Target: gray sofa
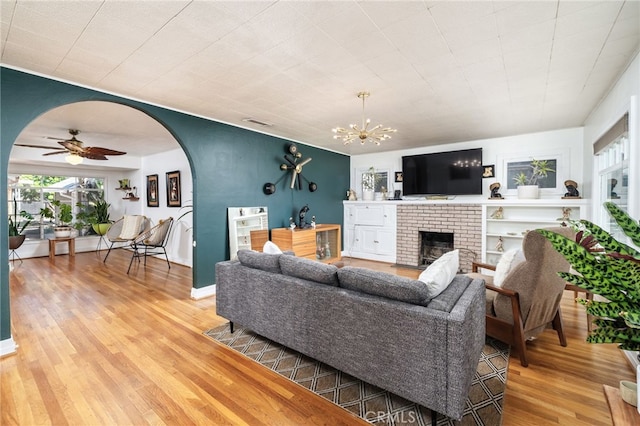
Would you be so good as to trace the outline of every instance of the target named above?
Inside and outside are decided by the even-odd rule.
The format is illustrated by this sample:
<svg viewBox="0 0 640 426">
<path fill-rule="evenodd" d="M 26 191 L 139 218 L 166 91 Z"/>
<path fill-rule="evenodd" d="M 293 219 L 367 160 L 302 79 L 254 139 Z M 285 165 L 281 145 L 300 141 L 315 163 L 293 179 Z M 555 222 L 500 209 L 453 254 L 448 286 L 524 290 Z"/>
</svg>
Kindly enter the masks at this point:
<svg viewBox="0 0 640 426">
<path fill-rule="evenodd" d="M 254 332 L 360 379 L 457 420 L 461 418 L 485 340 L 485 289 L 483 281 L 459 274 L 437 298 L 429 300 L 424 284 L 420 281 L 366 269 L 346 266 L 341 268 L 285 254 L 270 254 L 241 250 L 237 260 L 216 263 L 216 304 L 217 314 Z"/>
</svg>

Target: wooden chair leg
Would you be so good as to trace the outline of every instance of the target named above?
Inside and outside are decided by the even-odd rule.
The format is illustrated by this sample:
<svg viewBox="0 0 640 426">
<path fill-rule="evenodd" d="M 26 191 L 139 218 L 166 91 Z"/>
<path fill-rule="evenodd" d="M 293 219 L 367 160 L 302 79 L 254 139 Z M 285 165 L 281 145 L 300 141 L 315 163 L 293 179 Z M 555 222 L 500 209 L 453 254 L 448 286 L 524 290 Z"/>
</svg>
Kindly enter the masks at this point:
<svg viewBox="0 0 640 426">
<path fill-rule="evenodd" d="M 557 331 L 559 339 L 561 346 L 566 347 L 567 343 L 563 328 L 563 323 L 560 306 L 558 309 L 555 316 L 552 322 L 553 328 Z"/>
<path fill-rule="evenodd" d="M 528 367 L 528 363 L 526 353 L 526 342 L 524 338 L 524 334 L 522 325 L 520 322 L 519 327 L 514 325 L 514 345 L 519 352 L 520 360 L 522 367 Z"/>
</svg>

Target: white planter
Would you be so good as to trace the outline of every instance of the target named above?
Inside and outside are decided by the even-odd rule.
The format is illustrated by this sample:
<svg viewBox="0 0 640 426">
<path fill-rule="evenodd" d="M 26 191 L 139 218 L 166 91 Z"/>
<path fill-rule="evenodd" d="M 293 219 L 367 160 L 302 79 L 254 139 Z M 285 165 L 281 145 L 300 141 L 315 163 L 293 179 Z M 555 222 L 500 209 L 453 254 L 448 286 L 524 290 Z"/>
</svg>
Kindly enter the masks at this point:
<svg viewBox="0 0 640 426">
<path fill-rule="evenodd" d="M 539 189 L 538 185 L 520 185 L 517 187 L 518 199 L 539 199 Z"/>
<path fill-rule="evenodd" d="M 372 201 L 374 200 L 375 192 L 370 190 L 364 190 L 363 193 L 363 198 L 362 196 L 363 201 Z"/>
<path fill-rule="evenodd" d="M 55 238 L 66 238 L 70 237 L 72 229 L 71 227 L 58 227 L 54 228 L 54 234 Z"/>
</svg>

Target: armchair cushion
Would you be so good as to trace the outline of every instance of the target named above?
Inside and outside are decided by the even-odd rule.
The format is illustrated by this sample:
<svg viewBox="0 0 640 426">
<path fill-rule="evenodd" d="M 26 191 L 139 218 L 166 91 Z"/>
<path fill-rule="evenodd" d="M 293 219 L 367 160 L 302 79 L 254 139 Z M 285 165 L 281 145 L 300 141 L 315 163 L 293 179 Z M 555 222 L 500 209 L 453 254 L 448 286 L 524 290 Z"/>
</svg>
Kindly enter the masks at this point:
<svg viewBox="0 0 640 426">
<path fill-rule="evenodd" d="M 493 286 L 501 287 L 504 280 L 513 269 L 516 266 L 525 260 L 525 258 L 522 249 L 512 249 L 505 252 L 500 259 L 496 266 L 495 274 L 493 280 Z"/>
<path fill-rule="evenodd" d="M 140 233 L 140 229 L 144 220 L 144 216 L 138 215 L 125 215 L 123 221 L 123 225 L 119 237 L 124 240 L 131 240 L 137 237 Z"/>
</svg>

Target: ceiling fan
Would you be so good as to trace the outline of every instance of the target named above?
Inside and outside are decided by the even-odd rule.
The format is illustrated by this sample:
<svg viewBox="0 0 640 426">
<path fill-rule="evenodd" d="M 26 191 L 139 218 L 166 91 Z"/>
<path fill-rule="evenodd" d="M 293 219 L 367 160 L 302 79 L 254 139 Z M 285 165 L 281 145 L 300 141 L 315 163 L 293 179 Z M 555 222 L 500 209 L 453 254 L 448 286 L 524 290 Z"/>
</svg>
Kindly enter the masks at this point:
<svg viewBox="0 0 640 426">
<path fill-rule="evenodd" d="M 50 137 L 46 138 L 57 140 L 62 147 L 48 147 L 39 145 L 21 144 L 14 144 L 17 146 L 55 150 L 55 152 L 46 153 L 42 156 L 47 156 L 67 153 L 68 154 L 94 160 L 107 160 L 107 155 L 123 155 L 127 153 L 125 152 L 99 147 L 85 147 L 82 141 L 75 138 L 80 132 L 79 130 L 69 129 L 71 135 L 71 139 L 65 139 Z"/>
</svg>

